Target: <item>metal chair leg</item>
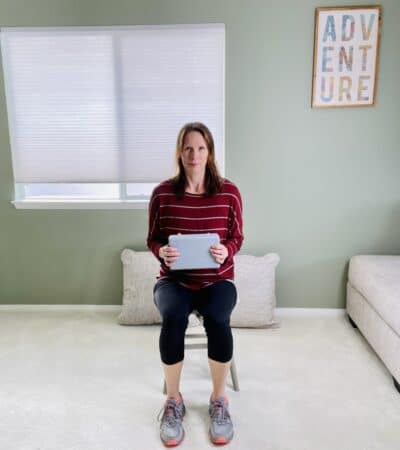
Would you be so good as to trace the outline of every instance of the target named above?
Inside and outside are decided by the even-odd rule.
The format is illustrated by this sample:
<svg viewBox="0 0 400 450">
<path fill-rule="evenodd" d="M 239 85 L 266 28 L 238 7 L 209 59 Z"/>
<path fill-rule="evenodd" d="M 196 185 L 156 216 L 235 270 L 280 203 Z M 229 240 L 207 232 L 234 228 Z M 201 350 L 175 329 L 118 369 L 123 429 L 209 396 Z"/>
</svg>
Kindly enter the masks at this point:
<svg viewBox="0 0 400 450">
<path fill-rule="evenodd" d="M 234 357 L 232 357 L 230 369 L 233 387 L 235 391 L 239 391 L 239 385 L 236 366 L 234 359 Z"/>
</svg>

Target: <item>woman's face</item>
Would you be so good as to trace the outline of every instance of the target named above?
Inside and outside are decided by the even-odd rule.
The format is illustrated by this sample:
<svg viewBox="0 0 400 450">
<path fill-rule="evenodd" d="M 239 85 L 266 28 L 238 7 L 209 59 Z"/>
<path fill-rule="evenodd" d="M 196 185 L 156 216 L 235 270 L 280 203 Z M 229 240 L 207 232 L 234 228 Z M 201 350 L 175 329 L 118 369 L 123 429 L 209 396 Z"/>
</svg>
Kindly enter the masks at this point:
<svg viewBox="0 0 400 450">
<path fill-rule="evenodd" d="M 189 174 L 200 174 L 204 173 L 206 168 L 208 157 L 209 152 L 205 141 L 201 133 L 196 131 L 192 131 L 186 134 L 184 141 L 181 155 L 181 159 L 185 172 Z"/>
</svg>

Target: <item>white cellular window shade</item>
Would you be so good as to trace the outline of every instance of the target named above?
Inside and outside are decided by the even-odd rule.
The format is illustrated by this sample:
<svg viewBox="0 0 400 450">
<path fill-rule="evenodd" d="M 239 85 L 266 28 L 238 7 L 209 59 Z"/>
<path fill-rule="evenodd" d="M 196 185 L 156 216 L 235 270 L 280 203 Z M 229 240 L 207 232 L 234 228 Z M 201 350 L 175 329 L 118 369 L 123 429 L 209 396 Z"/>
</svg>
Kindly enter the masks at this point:
<svg viewBox="0 0 400 450">
<path fill-rule="evenodd" d="M 1 28 L 1 43 L 14 177 L 16 183 L 147 183 L 158 182 L 174 174 L 174 157 L 177 133 L 185 122 L 203 121 L 213 133 L 219 170 L 224 174 L 224 24 L 208 24 L 203 25 L 185 25 L 109 27 L 15 28 Z"/>
</svg>

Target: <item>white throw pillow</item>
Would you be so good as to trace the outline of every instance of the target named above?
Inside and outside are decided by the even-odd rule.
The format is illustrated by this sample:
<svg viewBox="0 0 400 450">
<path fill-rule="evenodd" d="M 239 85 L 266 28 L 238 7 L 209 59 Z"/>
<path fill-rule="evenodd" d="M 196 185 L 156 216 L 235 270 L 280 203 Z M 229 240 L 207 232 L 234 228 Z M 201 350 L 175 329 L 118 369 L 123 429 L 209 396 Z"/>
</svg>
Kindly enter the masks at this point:
<svg viewBox="0 0 400 450">
<path fill-rule="evenodd" d="M 235 283 L 238 295 L 238 301 L 232 313 L 230 322 L 232 327 L 263 328 L 276 328 L 280 326 L 279 322 L 275 319 L 274 314 L 276 305 L 275 286 L 275 274 L 276 268 L 280 260 L 279 255 L 271 253 L 263 256 L 241 255 L 239 254 L 234 256 L 235 268 Z"/>
<path fill-rule="evenodd" d="M 157 280 L 156 277 L 159 273 L 160 263 L 154 255 L 149 251 L 136 251 L 129 249 L 124 249 L 121 254 L 121 258 L 123 265 L 123 293 L 122 310 L 118 318 L 119 324 L 128 325 L 137 325 L 160 324 L 161 320 L 160 313 L 154 303 L 153 288 Z M 198 326 L 200 322 L 192 313 L 189 318 L 189 327 Z"/>
<path fill-rule="evenodd" d="M 274 310 L 276 305 L 275 290 L 275 270 L 280 258 L 277 254 L 268 254 L 260 257 L 248 255 L 235 255 L 235 278 L 234 282 L 237 288 L 238 296 L 237 303 L 231 315 L 231 327 L 276 327 L 280 324 L 274 319 Z M 153 289 L 159 270 L 160 263 L 150 251 L 136 251 L 129 249 L 124 249 L 121 254 L 121 258 L 123 265 L 123 293 L 122 310 L 118 318 L 119 323 L 125 325 L 136 325 L 161 324 L 161 318 L 153 299 Z M 189 320 L 189 326 L 196 326 L 200 324 L 199 320 L 192 314 Z"/>
<path fill-rule="evenodd" d="M 130 249 L 124 249 L 121 254 L 121 258 L 123 265 L 123 293 L 122 310 L 119 316 L 118 320 L 120 324 L 133 325 L 140 325 L 161 323 L 161 318 L 158 310 L 153 301 L 153 288 L 156 281 L 156 277 L 159 272 L 160 263 L 150 251 L 134 251 Z"/>
</svg>

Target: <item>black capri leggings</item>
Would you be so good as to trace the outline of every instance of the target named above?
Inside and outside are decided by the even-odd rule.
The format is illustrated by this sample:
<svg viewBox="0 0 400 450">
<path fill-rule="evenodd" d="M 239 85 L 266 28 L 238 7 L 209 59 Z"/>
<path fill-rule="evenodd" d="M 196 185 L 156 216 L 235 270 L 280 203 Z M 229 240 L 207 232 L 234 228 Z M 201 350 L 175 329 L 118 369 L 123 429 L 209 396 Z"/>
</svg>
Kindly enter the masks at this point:
<svg viewBox="0 0 400 450">
<path fill-rule="evenodd" d="M 226 280 L 221 280 L 199 290 L 189 289 L 170 279 L 161 279 L 156 282 L 153 291 L 155 304 L 159 310 L 162 318 L 162 324 L 159 343 L 161 358 L 162 362 L 169 365 L 177 363 L 184 359 L 184 338 L 189 316 L 193 310 L 197 310 L 203 317 L 203 321 L 208 340 L 208 357 L 218 362 L 227 362 L 231 360 L 233 352 L 233 339 L 230 324 L 230 316 L 237 300 L 237 293 L 235 285 L 231 282 Z"/>
</svg>

